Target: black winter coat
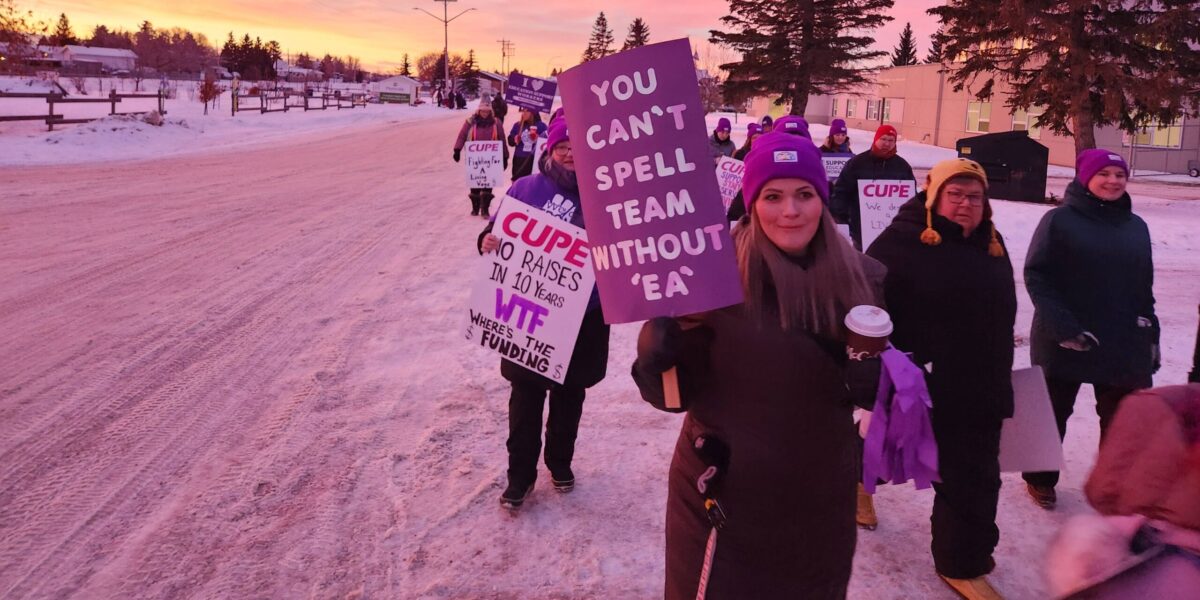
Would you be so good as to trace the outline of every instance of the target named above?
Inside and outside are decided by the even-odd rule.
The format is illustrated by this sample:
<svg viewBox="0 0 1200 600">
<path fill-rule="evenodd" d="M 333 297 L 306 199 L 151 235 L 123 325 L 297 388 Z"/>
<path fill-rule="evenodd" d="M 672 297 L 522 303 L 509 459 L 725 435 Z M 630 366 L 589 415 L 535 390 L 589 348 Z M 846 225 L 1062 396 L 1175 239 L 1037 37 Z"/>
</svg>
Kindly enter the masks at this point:
<svg viewBox="0 0 1200 600">
<path fill-rule="evenodd" d="M 855 546 L 854 500 L 857 477 L 856 431 L 851 418 L 853 406 L 843 379 L 846 360 L 844 344 L 777 327 L 763 327 L 740 305 L 703 314 L 701 327 L 685 331 L 677 366 L 681 399 L 687 412 L 669 470 L 666 527 L 666 599 L 695 599 L 710 526 L 696 482 L 706 467 L 692 448 L 696 435 L 716 436 L 729 447 L 729 466 L 716 496 L 728 518 L 718 537 L 707 598 L 845 598 Z M 664 411 L 661 375 L 644 372 L 636 362 L 632 374 L 645 400 Z M 864 257 L 868 277 L 881 285 L 883 267 Z"/>
<path fill-rule="evenodd" d="M 963 238 L 961 226 L 934 213 L 933 226 L 942 237 L 941 245 L 929 246 L 919 240 L 925 225 L 925 191 L 903 205 L 890 226 L 882 232 L 866 253 L 886 265 L 885 297 L 894 325 L 892 344 L 902 351 L 913 353 L 918 365 L 932 363 L 932 372 L 926 377 L 936 412 L 966 419 L 997 420 L 1013 416 L 1011 372 L 1014 354 L 1013 333 L 1017 304 L 1012 266 L 1008 255 L 993 257 L 987 252 L 992 224 L 986 219 L 969 238 Z"/>
<path fill-rule="evenodd" d="M 860 180 L 916 180 L 910 165 L 898 155 L 885 159 L 877 158 L 869 150 L 856 155 L 847 162 L 836 181 L 829 202 L 831 214 L 838 223 L 849 225 L 856 246 L 861 247 L 861 211 L 858 185 Z"/>
<path fill-rule="evenodd" d="M 1048 377 L 1134 388 L 1150 387 L 1157 365 L 1152 364 L 1152 345 L 1159 341 L 1159 324 L 1154 310 L 1152 250 L 1149 231 L 1144 221 L 1132 212 L 1129 194 L 1113 202 L 1102 201 L 1075 180 L 1066 189 L 1064 205 L 1046 212 L 1032 238 L 1024 269 L 1026 285 L 1035 308 L 1031 337 L 1032 362 L 1043 367 Z M 1093 333 L 1100 345 L 1085 353 L 1059 347 L 1059 343 L 1086 331 Z M 1150 327 L 1138 327 L 1138 316 L 1149 321 Z"/>
</svg>

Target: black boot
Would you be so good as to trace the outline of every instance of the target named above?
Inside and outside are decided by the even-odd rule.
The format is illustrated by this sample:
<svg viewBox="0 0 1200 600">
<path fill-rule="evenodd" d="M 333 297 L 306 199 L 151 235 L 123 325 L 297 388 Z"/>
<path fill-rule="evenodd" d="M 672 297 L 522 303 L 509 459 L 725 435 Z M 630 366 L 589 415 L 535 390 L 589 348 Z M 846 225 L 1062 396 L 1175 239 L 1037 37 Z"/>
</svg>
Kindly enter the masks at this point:
<svg viewBox="0 0 1200 600">
<path fill-rule="evenodd" d="M 480 196 L 477 191 L 472 190 L 469 195 L 470 200 L 472 205 L 471 216 L 478 216 L 480 211 Z"/>
<path fill-rule="evenodd" d="M 515 510 L 520 508 L 531 493 L 534 486 L 533 483 L 526 484 L 515 482 L 510 480 L 506 489 L 502 494 L 500 498 L 500 503 L 502 507 L 510 510 Z"/>
<path fill-rule="evenodd" d="M 494 197 L 493 193 L 489 190 L 482 192 L 480 207 L 481 206 L 480 216 L 481 216 L 485 219 L 490 219 L 490 205 Z"/>
</svg>

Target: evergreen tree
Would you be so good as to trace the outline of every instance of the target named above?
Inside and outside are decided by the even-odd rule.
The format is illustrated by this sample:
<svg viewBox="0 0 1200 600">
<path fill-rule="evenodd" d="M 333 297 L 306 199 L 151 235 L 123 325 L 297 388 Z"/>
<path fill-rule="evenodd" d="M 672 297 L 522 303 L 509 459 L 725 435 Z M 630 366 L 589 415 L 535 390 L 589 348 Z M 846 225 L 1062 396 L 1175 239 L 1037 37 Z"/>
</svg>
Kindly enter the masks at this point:
<svg viewBox="0 0 1200 600">
<path fill-rule="evenodd" d="M 402 63 L 399 71 L 399 75 L 404 76 L 411 77 L 411 65 L 409 56 L 406 52 L 403 56 Z"/>
<path fill-rule="evenodd" d="M 870 50 L 874 41 L 869 31 L 892 19 L 886 13 L 893 5 L 893 0 L 730 0 L 730 13 L 720 20 L 732 31 L 710 31 L 710 41 L 728 46 L 742 55 L 741 61 L 720 65 L 729 75 L 722 86 L 726 100 L 732 103 L 739 103 L 755 96 L 778 96 L 777 105 L 789 104 L 791 114 L 803 115 L 810 95 L 829 92 L 869 82 L 865 76 L 873 70 L 862 65 L 887 56 L 887 51 Z"/>
<path fill-rule="evenodd" d="M 926 64 L 941 63 L 943 59 L 943 53 L 942 48 L 945 37 L 944 27 L 939 26 L 938 30 L 931 36 L 931 41 L 929 51 L 925 61 Z"/>
<path fill-rule="evenodd" d="M 905 66 L 918 64 L 916 43 L 910 23 L 906 23 L 901 35 L 899 43 L 894 49 L 892 56 L 892 66 Z"/>
<path fill-rule="evenodd" d="M 68 19 L 64 13 L 61 13 L 55 29 L 52 40 L 52 44 L 56 46 L 73 45 L 78 44 L 79 40 L 75 36 L 73 32 Z"/>
<path fill-rule="evenodd" d="M 929 10 L 947 26 L 942 57 L 955 57 L 956 68 L 949 75 L 957 91 L 969 87 L 977 99 L 991 98 L 997 78 L 1008 84 L 1007 106 L 1024 110 L 1034 106 L 1045 109 L 1036 125 L 1075 138 L 1076 152 L 1095 147 L 1095 127 L 1113 125 L 1131 134 L 1150 120 L 1168 124 L 1184 114 L 1200 115 L 1200 104 L 1191 101 L 1200 72 L 1200 4 L 1192 0 L 1125 1 L 1120 3 L 1073 0 L 950 0 L 946 5 Z"/>
<path fill-rule="evenodd" d="M 626 38 L 621 49 L 622 51 L 643 46 L 649 43 L 649 29 L 645 22 L 638 16 L 631 24 Z"/>
<path fill-rule="evenodd" d="M 613 32 L 609 27 L 605 13 L 601 11 L 594 24 L 592 33 L 587 47 L 581 59 L 581 62 L 586 62 L 604 57 L 613 53 L 611 47 L 614 41 Z"/>
<path fill-rule="evenodd" d="M 480 85 L 479 77 L 480 77 L 478 66 L 473 49 L 470 49 L 466 61 L 462 64 L 460 76 L 461 78 L 460 88 L 465 94 L 473 96 L 479 93 Z"/>
<path fill-rule="evenodd" d="M 298 56 L 296 60 L 296 66 L 300 68 L 308 69 L 312 69 L 314 66 L 312 58 L 306 53 L 302 52 Z"/>
</svg>

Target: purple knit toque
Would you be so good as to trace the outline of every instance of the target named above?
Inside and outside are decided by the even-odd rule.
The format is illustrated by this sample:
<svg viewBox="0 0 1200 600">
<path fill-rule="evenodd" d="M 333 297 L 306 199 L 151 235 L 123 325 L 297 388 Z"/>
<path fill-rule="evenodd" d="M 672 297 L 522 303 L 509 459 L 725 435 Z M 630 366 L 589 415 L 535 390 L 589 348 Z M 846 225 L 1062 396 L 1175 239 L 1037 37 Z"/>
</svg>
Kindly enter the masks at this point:
<svg viewBox="0 0 1200 600">
<path fill-rule="evenodd" d="M 811 139 L 808 122 L 802 117 L 794 115 L 787 115 L 776 120 L 774 130 Z"/>
<path fill-rule="evenodd" d="M 1108 150 L 1100 149 L 1088 149 L 1078 154 L 1076 161 L 1076 179 L 1086 187 L 1091 179 L 1101 170 L 1109 166 L 1117 166 L 1123 169 L 1128 176 L 1129 172 L 1128 165 L 1120 155 Z"/>
<path fill-rule="evenodd" d="M 828 201 L 829 185 L 820 152 L 810 141 L 798 136 L 785 134 L 777 130 L 759 137 L 746 157 L 742 186 L 744 200 L 748 213 L 752 204 L 765 184 L 773 179 L 792 178 L 802 179 L 812 184 L 824 203 Z"/>
<path fill-rule="evenodd" d="M 732 124 L 728 118 L 720 118 L 717 124 L 715 131 L 718 132 L 724 131 L 725 132 L 732 132 Z"/>
<path fill-rule="evenodd" d="M 844 120 L 839 118 L 840 119 L 835 119 L 830 123 L 829 135 L 844 134 L 848 134 L 848 129 Z"/>
<path fill-rule="evenodd" d="M 546 148 L 548 152 L 552 152 L 555 146 L 560 143 L 569 140 L 570 138 L 567 126 L 567 120 L 564 118 L 558 118 L 550 126 L 547 133 L 547 143 Z"/>
</svg>

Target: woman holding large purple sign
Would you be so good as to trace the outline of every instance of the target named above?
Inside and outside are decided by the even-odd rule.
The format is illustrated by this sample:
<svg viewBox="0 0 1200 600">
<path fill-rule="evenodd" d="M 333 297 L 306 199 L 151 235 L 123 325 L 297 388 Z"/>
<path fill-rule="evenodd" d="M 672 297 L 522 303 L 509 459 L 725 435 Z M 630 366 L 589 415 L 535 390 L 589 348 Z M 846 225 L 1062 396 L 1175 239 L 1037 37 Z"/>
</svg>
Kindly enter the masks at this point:
<svg viewBox="0 0 1200 600">
<path fill-rule="evenodd" d="M 654 318 L 642 327 L 633 375 L 645 400 L 666 411 L 662 373 L 676 368 L 684 420 L 669 473 L 666 527 L 666 598 L 845 598 L 855 545 L 856 431 L 850 416 L 855 405 L 871 409 L 878 380 L 878 363 L 847 361 L 844 317 L 853 306 L 882 303 L 883 266 L 858 252 L 838 233 L 824 201 L 830 191 L 818 149 L 807 139 L 782 133 L 760 136 L 747 156 L 743 190 L 747 212 L 734 234 L 745 299 L 743 304 L 681 319 Z"/>
<path fill-rule="evenodd" d="M 552 488 L 561 493 L 572 491 L 576 482 L 572 467 L 575 443 L 587 389 L 605 378 L 608 358 L 609 327 L 604 321 L 597 292 L 593 290 L 577 339 L 564 382 L 560 384 L 507 360 L 501 362 L 501 374 L 512 386 L 509 402 L 509 421 L 507 486 L 499 500 L 503 507 L 512 510 L 520 508 L 531 493 L 537 478 L 537 462 L 542 440 L 542 416 L 548 395 L 550 408 L 545 427 L 545 463 L 550 472 Z M 571 144 L 565 119 L 558 119 L 550 126 L 547 137 L 547 160 L 542 161 L 538 173 L 515 181 L 506 194 L 508 198 L 522 202 L 582 228 L 584 224 Z M 500 239 L 491 232 L 494 224 L 490 223 L 479 236 L 478 244 L 480 253 L 493 252 L 500 246 Z"/>
</svg>

